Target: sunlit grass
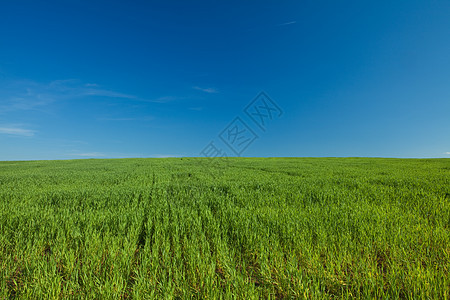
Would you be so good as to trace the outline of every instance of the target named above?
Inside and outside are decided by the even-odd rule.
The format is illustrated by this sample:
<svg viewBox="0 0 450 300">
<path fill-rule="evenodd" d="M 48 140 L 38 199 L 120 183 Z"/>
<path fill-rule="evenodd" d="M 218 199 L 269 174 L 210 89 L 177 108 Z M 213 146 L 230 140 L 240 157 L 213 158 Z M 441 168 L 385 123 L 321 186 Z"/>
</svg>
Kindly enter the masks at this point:
<svg viewBox="0 0 450 300">
<path fill-rule="evenodd" d="M 0 162 L 0 298 L 125 298 L 199 298 L 248 299 L 292 297 L 309 298 L 449 298 L 450 232 L 450 160 L 350 159 L 269 159 L 230 159 L 224 164 L 205 164 L 204 159 L 186 158 L 148 159 Z"/>
</svg>

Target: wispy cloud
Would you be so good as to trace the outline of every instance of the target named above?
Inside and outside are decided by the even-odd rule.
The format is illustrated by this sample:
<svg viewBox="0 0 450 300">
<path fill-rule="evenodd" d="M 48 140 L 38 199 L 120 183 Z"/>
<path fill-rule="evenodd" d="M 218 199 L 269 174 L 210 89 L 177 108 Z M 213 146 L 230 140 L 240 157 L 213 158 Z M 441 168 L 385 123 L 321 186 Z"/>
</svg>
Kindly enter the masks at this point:
<svg viewBox="0 0 450 300">
<path fill-rule="evenodd" d="M 247 29 L 246 31 L 251 31 L 268 30 L 273 29 L 277 27 L 281 27 L 295 24 L 298 22 L 294 20 L 294 21 L 285 22 L 277 24 L 266 24 L 259 26 Z"/>
<path fill-rule="evenodd" d="M 102 157 L 107 156 L 103 153 L 99 152 L 88 152 L 86 153 L 73 153 L 69 154 L 70 156 L 87 157 Z"/>
<path fill-rule="evenodd" d="M 446 152 L 443 154 L 450 155 L 450 152 Z"/>
<path fill-rule="evenodd" d="M 193 89 L 201 91 L 207 93 L 218 93 L 219 91 L 217 89 L 213 88 L 203 88 L 198 86 L 194 86 Z"/>
<path fill-rule="evenodd" d="M 98 96 L 116 98 L 118 98 L 137 99 L 137 97 L 133 95 L 130 95 L 113 91 L 109 90 L 105 90 L 99 89 L 90 88 L 80 92 L 79 96 Z"/>
<path fill-rule="evenodd" d="M 147 157 L 151 157 L 153 156 L 143 154 L 141 153 L 131 153 L 109 152 L 84 152 L 81 150 L 72 150 L 72 151 L 66 154 L 65 153 L 65 157 L 91 158 L 128 158 Z"/>
<path fill-rule="evenodd" d="M 133 101 L 147 103 L 166 103 L 184 99 L 186 99 L 186 97 L 172 96 L 161 96 L 163 97 L 151 98 L 140 98 L 138 97 L 132 98 Z"/>
<path fill-rule="evenodd" d="M 163 103 L 171 102 L 177 100 L 183 99 L 182 97 L 170 96 L 165 96 L 161 97 L 153 99 L 140 99 L 145 102 Z"/>
<path fill-rule="evenodd" d="M 99 96 L 117 98 L 125 98 L 132 99 L 137 98 L 136 96 L 118 92 L 112 90 L 106 89 L 102 89 L 99 85 L 94 83 L 82 84 L 79 80 L 73 79 L 68 79 L 66 80 L 55 80 L 49 83 L 48 86 L 43 85 L 43 88 L 57 95 L 60 95 L 70 97 L 95 96 Z"/>
<path fill-rule="evenodd" d="M 55 80 L 48 83 L 39 83 L 34 81 L 24 80 L 19 80 L 6 83 L 1 86 L 0 100 L 2 100 L 2 105 L 0 105 L 0 113 L 4 113 L 13 111 L 28 110 L 34 110 L 41 111 L 50 105 L 58 101 L 69 100 L 89 96 L 93 96 L 114 98 L 139 99 L 137 96 L 101 88 L 95 83 L 82 84 L 79 80 L 71 79 L 65 80 Z"/>
<path fill-rule="evenodd" d="M 128 99 L 133 102 L 150 103 L 166 103 L 186 98 L 175 96 L 165 96 L 154 98 L 144 98 L 131 94 L 119 92 L 114 90 L 106 89 L 95 83 L 84 83 L 76 79 L 66 79 L 64 80 L 56 80 L 46 83 L 41 83 L 29 80 L 18 80 L 0 83 L 0 114 L 3 114 L 16 111 L 36 111 L 48 113 L 52 113 L 53 104 L 76 99 L 82 99 L 86 97 L 101 97 L 121 99 Z M 204 89 L 204 91 L 210 93 L 215 92 L 215 89 Z"/>
<path fill-rule="evenodd" d="M 40 94 L 35 96 L 25 95 L 20 96 L 22 97 L 12 97 L 5 100 L 3 105 L 0 105 L 0 113 L 4 113 L 13 111 L 26 110 L 40 110 L 44 107 L 54 102 L 54 98 L 48 98 L 47 95 L 42 95 Z"/>
<path fill-rule="evenodd" d="M 183 157 L 182 155 L 166 154 L 154 154 L 156 155 L 152 155 L 151 157 L 158 158 L 172 158 Z"/>
<path fill-rule="evenodd" d="M 97 120 L 104 121 L 134 121 L 137 119 L 135 118 L 100 118 Z"/>
<path fill-rule="evenodd" d="M 110 117 L 106 117 L 98 118 L 99 121 L 149 121 L 154 120 L 154 118 L 150 116 L 146 117 Z"/>
<path fill-rule="evenodd" d="M 291 25 L 297 23 L 297 21 L 292 21 L 288 22 L 277 24 L 274 26 L 282 26 Z"/>
<path fill-rule="evenodd" d="M 4 127 L 0 127 L 0 134 L 4 134 L 18 136 L 33 136 L 35 133 L 35 131 L 18 127 L 8 126 Z"/>
<path fill-rule="evenodd" d="M 198 111 L 200 111 L 204 108 L 202 107 L 190 107 L 189 110 Z"/>
<path fill-rule="evenodd" d="M 86 83 L 85 86 L 88 87 L 98 87 L 99 85 L 95 83 Z"/>
</svg>

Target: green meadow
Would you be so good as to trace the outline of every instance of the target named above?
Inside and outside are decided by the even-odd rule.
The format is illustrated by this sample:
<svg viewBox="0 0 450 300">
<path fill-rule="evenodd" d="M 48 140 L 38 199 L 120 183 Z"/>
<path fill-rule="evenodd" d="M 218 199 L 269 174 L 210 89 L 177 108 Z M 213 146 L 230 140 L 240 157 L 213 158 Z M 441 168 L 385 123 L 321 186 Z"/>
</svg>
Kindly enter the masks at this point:
<svg viewBox="0 0 450 300">
<path fill-rule="evenodd" d="M 231 158 L 219 161 L 203 158 L 169 158 L 165 159 L 136 159 L 0 162 L 0 299 L 67 299 L 296 299 L 365 298 L 448 299 L 450 295 L 450 159 L 308 158 Z"/>
</svg>

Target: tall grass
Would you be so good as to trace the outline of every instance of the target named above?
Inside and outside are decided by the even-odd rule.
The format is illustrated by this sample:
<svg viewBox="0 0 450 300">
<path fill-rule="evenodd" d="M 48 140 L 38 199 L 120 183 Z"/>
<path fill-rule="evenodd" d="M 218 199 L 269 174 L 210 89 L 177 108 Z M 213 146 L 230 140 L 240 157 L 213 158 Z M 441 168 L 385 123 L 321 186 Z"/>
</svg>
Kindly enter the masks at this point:
<svg viewBox="0 0 450 300">
<path fill-rule="evenodd" d="M 205 171 L 201 158 L 144 159 L 0 162 L 0 299 L 15 298 L 183 298 L 257 299 L 262 298 L 433 298 L 448 299 L 450 288 L 450 159 L 423 160 L 336 158 L 292 158 L 228 159 L 228 163 Z"/>
</svg>

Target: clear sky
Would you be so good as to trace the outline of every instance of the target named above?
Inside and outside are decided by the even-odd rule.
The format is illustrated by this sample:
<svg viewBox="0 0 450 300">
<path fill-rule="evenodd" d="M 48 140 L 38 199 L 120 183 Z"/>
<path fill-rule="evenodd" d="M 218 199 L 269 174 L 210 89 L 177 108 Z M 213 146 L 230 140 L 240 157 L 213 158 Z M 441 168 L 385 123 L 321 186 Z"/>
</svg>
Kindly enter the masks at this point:
<svg viewBox="0 0 450 300">
<path fill-rule="evenodd" d="M 210 142 L 228 156 L 309 156 L 450 157 L 450 1 L 138 1 L 18 1 L 1 1 L 0 8 L 0 160 L 138 157 L 203 156 Z M 255 98 L 262 90 L 273 100 Z M 238 136 L 243 130 L 248 137 Z"/>
</svg>

